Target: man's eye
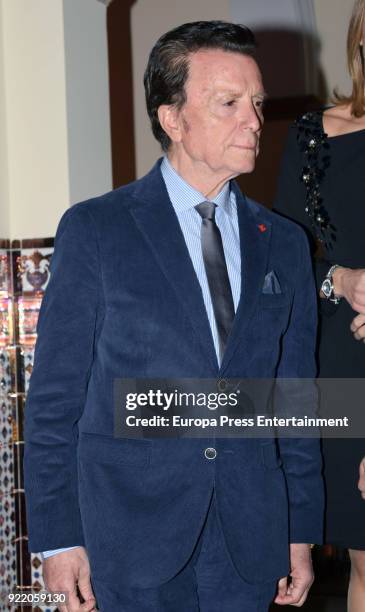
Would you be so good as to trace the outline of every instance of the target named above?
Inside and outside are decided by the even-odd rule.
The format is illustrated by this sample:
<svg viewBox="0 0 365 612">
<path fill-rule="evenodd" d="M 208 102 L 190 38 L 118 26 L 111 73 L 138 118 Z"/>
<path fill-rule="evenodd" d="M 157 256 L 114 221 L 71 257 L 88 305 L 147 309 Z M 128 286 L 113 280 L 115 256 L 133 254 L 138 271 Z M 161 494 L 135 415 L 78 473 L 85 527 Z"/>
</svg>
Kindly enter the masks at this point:
<svg viewBox="0 0 365 612">
<path fill-rule="evenodd" d="M 236 102 L 236 100 L 229 100 L 231 101 L 224 102 L 224 106 L 228 106 L 229 107 L 233 106 Z"/>
<path fill-rule="evenodd" d="M 262 109 L 264 106 L 264 100 L 256 100 L 254 103 L 256 107 L 257 108 Z"/>
</svg>

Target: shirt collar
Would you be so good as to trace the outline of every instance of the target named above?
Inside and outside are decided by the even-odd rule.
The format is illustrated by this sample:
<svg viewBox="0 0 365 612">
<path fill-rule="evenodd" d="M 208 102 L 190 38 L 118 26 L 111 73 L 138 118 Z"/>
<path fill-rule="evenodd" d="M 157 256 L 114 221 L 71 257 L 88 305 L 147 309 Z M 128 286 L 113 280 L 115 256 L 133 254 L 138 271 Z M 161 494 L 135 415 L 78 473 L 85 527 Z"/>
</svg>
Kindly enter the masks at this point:
<svg viewBox="0 0 365 612">
<path fill-rule="evenodd" d="M 186 182 L 175 170 L 165 155 L 160 166 L 163 178 L 171 201 L 177 214 L 191 209 L 198 204 L 204 201 L 208 201 L 206 197 Z M 232 215 L 232 205 L 230 196 L 231 188 L 228 180 L 220 192 L 211 200 L 229 215 Z"/>
</svg>

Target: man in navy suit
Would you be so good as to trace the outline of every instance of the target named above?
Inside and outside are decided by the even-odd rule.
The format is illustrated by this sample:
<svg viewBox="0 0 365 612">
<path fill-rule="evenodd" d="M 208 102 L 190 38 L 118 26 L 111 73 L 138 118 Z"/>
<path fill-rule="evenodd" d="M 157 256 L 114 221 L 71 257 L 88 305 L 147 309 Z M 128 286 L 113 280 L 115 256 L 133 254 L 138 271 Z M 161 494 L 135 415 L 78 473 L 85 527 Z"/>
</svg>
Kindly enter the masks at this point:
<svg viewBox="0 0 365 612">
<path fill-rule="evenodd" d="M 35 357 L 26 410 L 24 467 L 30 551 L 44 551 L 44 578 L 49 591 L 68 591 L 69 603 L 62 609 L 113 612 L 265 612 L 273 598 L 280 604 L 302 605 L 313 580 L 309 542 L 321 542 L 323 498 L 319 441 L 312 439 L 231 439 L 223 438 L 129 439 L 113 436 L 113 381 L 122 378 L 177 378 L 216 379 L 219 391 L 233 378 L 312 378 L 315 374 L 316 298 L 306 240 L 300 228 L 243 196 L 233 178 L 254 170 L 262 126 L 264 91 L 254 52 L 254 35 L 245 27 L 221 22 L 199 22 L 182 25 L 161 37 L 151 52 L 145 75 L 146 100 L 152 128 L 166 155 L 142 179 L 105 195 L 71 207 L 62 218 L 57 232 L 50 281 L 41 308 Z"/>
</svg>

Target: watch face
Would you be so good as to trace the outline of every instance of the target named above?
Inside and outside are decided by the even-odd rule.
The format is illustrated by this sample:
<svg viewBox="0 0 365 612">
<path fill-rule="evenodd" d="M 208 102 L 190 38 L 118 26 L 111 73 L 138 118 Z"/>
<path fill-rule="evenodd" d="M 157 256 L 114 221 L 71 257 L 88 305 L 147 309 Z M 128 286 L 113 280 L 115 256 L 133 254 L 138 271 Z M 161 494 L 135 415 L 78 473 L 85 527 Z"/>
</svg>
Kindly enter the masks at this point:
<svg viewBox="0 0 365 612">
<path fill-rule="evenodd" d="M 325 279 L 322 284 L 321 289 L 326 298 L 328 298 L 331 296 L 332 290 L 332 284 L 330 279 Z"/>
</svg>

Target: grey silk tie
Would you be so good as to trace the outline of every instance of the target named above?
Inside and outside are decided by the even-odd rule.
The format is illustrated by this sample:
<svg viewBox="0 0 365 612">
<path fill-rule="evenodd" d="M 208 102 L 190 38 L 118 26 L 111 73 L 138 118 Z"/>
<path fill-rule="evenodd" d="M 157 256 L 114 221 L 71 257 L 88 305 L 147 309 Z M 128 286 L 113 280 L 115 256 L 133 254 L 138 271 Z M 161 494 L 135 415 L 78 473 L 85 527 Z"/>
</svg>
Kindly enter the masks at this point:
<svg viewBox="0 0 365 612">
<path fill-rule="evenodd" d="M 212 202 L 206 201 L 195 206 L 195 208 L 202 218 L 201 235 L 201 242 L 203 258 L 218 332 L 220 356 L 221 362 L 225 350 L 229 333 L 231 329 L 235 314 L 234 305 L 221 236 L 220 232 L 215 220 L 215 212 L 216 204 Z"/>
</svg>

